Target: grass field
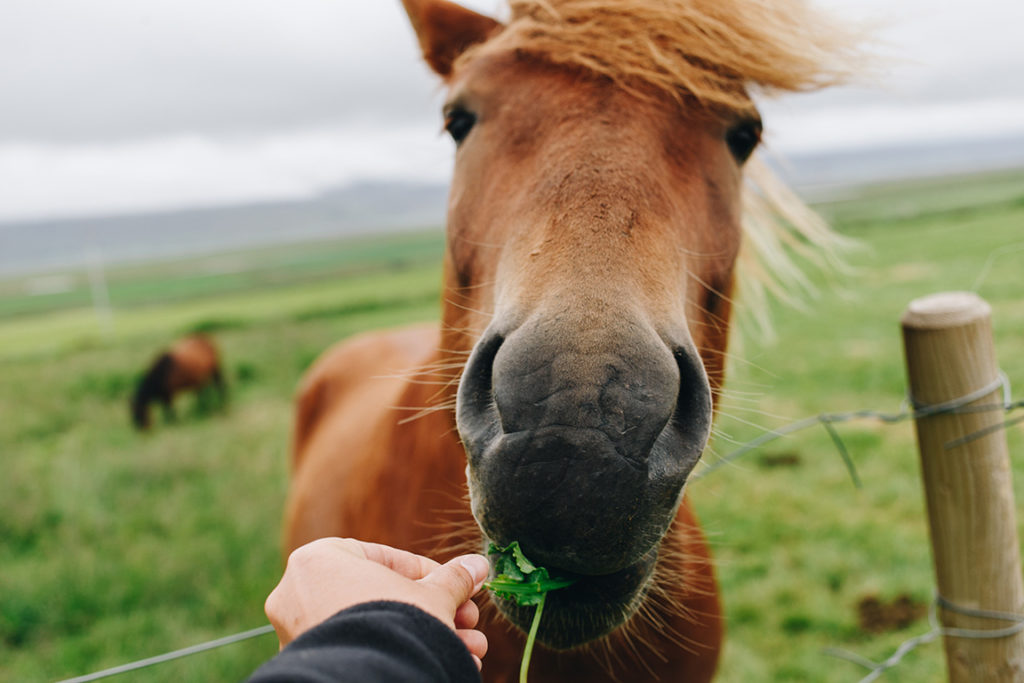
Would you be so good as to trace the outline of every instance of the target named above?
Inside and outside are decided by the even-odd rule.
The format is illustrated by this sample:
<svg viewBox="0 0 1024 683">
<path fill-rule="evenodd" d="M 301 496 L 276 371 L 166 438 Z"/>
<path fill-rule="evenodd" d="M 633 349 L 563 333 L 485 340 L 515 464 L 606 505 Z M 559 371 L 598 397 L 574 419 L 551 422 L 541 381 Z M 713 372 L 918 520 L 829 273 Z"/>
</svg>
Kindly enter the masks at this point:
<svg viewBox="0 0 1024 683">
<path fill-rule="evenodd" d="M 285 489 L 292 392 L 302 371 L 327 345 L 360 330 L 436 318 L 442 244 L 439 232 L 394 238 L 298 246 L 109 271 L 114 325 L 106 329 L 89 305 L 88 283 L 81 274 L 64 275 L 65 291 L 26 297 L 31 278 L 0 283 L 0 497 L 0 681 L 48 681 L 79 675 L 264 624 L 262 601 L 279 574 L 278 532 Z M 720 681 L 857 681 L 863 670 L 821 653 L 825 647 L 841 647 L 883 659 L 905 639 L 928 629 L 923 619 L 897 630 L 869 634 L 858 625 L 857 604 L 863 597 L 931 599 L 933 583 L 912 426 L 858 422 L 838 426 L 865 482 L 855 490 L 828 436 L 819 427 L 771 444 L 691 485 L 691 494 L 714 545 L 729 625 Z M 1024 387 L 1024 176 L 1019 174 L 882 188 L 824 208 L 841 230 L 866 245 L 849 257 L 857 272 L 839 283 L 824 280 L 820 294 L 801 311 L 779 307 L 774 316 L 778 343 L 761 344 L 750 334 L 734 343 L 728 391 L 710 461 L 766 430 L 810 414 L 868 408 L 898 411 L 904 390 L 898 319 L 907 301 L 935 291 L 974 288 L 993 305 L 997 353 L 1008 376 Z M 215 333 L 228 361 L 232 400 L 227 414 L 200 414 L 181 402 L 178 422 L 139 436 L 128 427 L 127 398 L 137 374 L 168 338 L 195 327 Z M 277 649 L 274 637 L 268 636 L 129 675 L 131 681 L 240 680 Z M 938 681 L 943 667 L 941 647 L 935 642 L 908 655 L 891 680 Z M 1017 461 L 1018 501 L 1024 501 L 1024 463 Z M 1012 451 L 1022 452 L 1022 429 L 1009 431 Z"/>
</svg>

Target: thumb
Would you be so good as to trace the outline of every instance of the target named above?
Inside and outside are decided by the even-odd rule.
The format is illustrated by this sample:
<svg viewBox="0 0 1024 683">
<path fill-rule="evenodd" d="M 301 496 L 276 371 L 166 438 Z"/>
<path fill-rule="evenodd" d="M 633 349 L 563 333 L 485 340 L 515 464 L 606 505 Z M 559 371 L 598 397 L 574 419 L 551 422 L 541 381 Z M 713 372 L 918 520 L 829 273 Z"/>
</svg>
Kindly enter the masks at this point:
<svg viewBox="0 0 1024 683">
<path fill-rule="evenodd" d="M 441 590 L 450 601 L 453 611 L 468 600 L 479 591 L 489 572 L 489 562 L 484 556 L 475 554 L 457 557 L 437 567 L 418 582 L 434 586 Z"/>
</svg>

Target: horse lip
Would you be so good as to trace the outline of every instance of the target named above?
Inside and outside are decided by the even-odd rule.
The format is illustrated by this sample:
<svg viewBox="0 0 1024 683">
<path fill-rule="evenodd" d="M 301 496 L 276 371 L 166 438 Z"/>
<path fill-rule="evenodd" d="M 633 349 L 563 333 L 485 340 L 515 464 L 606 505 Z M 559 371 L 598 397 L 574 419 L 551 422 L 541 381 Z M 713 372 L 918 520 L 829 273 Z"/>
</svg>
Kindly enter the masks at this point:
<svg viewBox="0 0 1024 683">
<path fill-rule="evenodd" d="M 658 550 L 656 545 L 635 563 L 623 569 L 609 574 L 587 575 L 563 571 L 549 564 L 548 569 L 555 576 L 577 579 L 575 584 L 548 593 L 545 604 L 545 617 L 542 621 L 538 637 L 541 642 L 554 649 L 563 650 L 571 649 L 607 635 L 616 629 L 636 612 L 645 596 L 653 576 Z M 492 594 L 492 599 L 505 617 L 524 631 L 529 629 L 535 608 L 531 606 L 520 606 L 513 602 Z"/>
<path fill-rule="evenodd" d="M 575 580 L 574 585 L 558 591 L 567 591 L 574 586 L 582 583 L 584 585 L 622 579 L 626 575 L 641 569 L 650 569 L 654 567 L 658 554 L 658 545 L 656 544 L 634 562 L 627 566 L 612 572 L 602 573 L 587 573 L 567 570 L 550 563 L 544 565 L 550 576 Z M 498 555 L 495 553 L 488 556 L 493 570 L 498 560 Z M 492 539 L 485 539 L 488 546 L 496 545 Z"/>
</svg>

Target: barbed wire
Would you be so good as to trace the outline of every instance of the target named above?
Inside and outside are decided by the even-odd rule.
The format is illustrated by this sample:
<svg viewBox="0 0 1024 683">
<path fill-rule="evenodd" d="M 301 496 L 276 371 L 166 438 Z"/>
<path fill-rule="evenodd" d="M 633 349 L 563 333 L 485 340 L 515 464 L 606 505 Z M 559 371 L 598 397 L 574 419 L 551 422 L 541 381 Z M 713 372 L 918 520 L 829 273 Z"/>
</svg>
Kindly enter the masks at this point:
<svg viewBox="0 0 1024 683">
<path fill-rule="evenodd" d="M 223 646 L 247 640 L 273 632 L 273 627 L 269 624 L 232 635 L 177 650 L 167 653 L 85 675 L 63 680 L 57 683 L 85 683 L 113 676 L 200 653 Z"/>
<path fill-rule="evenodd" d="M 790 434 L 821 424 L 829 435 L 841 456 L 856 487 L 863 488 L 855 465 L 839 433 L 833 425 L 860 419 L 873 419 L 889 424 L 941 414 L 966 413 L 1000 410 L 1008 413 L 1024 406 L 1024 401 L 1013 401 L 1009 377 L 1000 371 L 996 379 L 984 387 L 958 398 L 938 404 L 924 405 L 917 403 L 910 397 L 904 400 L 902 409 L 895 413 L 873 410 L 864 410 L 835 413 L 824 413 L 798 420 L 767 432 L 734 450 L 690 477 L 691 481 L 699 480 L 761 446 Z M 57 683 L 86 683 L 192 655 L 274 632 L 270 624 L 243 632 L 86 675 L 62 680 Z M 859 683 L 869 683 L 900 661 L 907 652 L 942 635 L 960 635 L 964 637 L 1006 637 L 1002 635 L 972 636 L 962 635 L 963 629 L 949 629 L 940 625 L 927 633 L 908 640 L 888 659 L 879 663 L 841 649 L 829 649 L 829 653 L 872 669 L 871 673 Z M 947 450 L 1024 421 L 1022 416 L 977 431 L 945 444 Z M 1007 619 L 1017 622 L 1011 629 L 1016 629 L 1013 633 L 1024 629 L 1024 617 L 956 608 L 963 613 L 990 618 Z M 980 405 L 969 405 L 1002 387 L 1003 402 Z M 942 599 L 944 608 L 953 609 L 950 602 Z"/>
<path fill-rule="evenodd" d="M 988 610 L 969 608 L 956 604 L 937 593 L 934 599 L 929 605 L 929 622 L 932 628 L 927 632 L 906 640 L 886 659 L 881 662 L 876 662 L 857 654 L 841 648 L 826 648 L 824 652 L 829 655 L 855 663 L 871 670 L 869 674 L 862 678 L 858 683 L 871 683 L 879 678 L 884 672 L 900 663 L 904 656 L 919 646 L 933 641 L 942 636 L 973 639 L 998 639 L 1012 636 L 1024 630 L 1024 615 Z M 976 618 L 1012 622 L 1011 626 L 993 629 L 970 629 L 942 626 L 937 617 L 937 605 L 948 611 Z"/>
<path fill-rule="evenodd" d="M 775 440 L 820 424 L 830 436 L 846 466 L 855 486 L 861 488 L 862 484 L 855 465 L 843 440 L 833 425 L 863 419 L 871 419 L 890 424 L 944 414 L 967 414 L 980 412 L 1001 411 L 1007 413 L 1024 407 L 1024 400 L 1013 401 L 1010 379 L 1004 372 L 998 371 L 996 379 L 979 389 L 957 398 L 937 404 L 926 405 L 917 402 L 910 396 L 903 401 L 903 407 L 897 412 L 888 412 L 869 409 L 834 413 L 823 413 L 798 420 L 769 431 L 747 442 L 713 462 L 705 465 L 701 471 L 691 475 L 690 481 L 697 481 L 754 450 Z M 1023 416 L 986 427 L 944 444 L 944 448 L 948 450 L 995 432 L 1004 430 L 1024 420 Z M 969 405 L 1001 388 L 1004 394 L 1001 402 L 978 405 Z"/>
<path fill-rule="evenodd" d="M 908 395 L 900 411 L 892 413 L 874 410 L 865 410 L 837 413 L 825 413 L 798 420 L 768 432 L 738 447 L 690 478 L 697 481 L 761 446 L 790 434 L 821 424 L 831 438 L 844 462 L 856 487 L 863 488 L 853 461 L 834 424 L 861 419 L 874 419 L 888 424 L 945 414 L 967 414 L 999 410 L 1008 413 L 1024 406 L 1024 400 L 1014 401 L 1009 377 L 1000 370 L 995 380 L 977 390 L 949 401 L 930 405 L 919 403 Z M 1024 615 L 969 608 L 958 605 L 936 593 L 936 598 L 929 604 L 929 621 L 932 627 L 928 632 L 906 640 L 885 660 L 877 662 L 842 648 L 826 648 L 825 653 L 854 663 L 871 670 L 858 683 L 871 683 L 901 662 L 905 655 L 921 645 L 929 643 L 943 636 L 979 639 L 993 639 L 1009 637 L 1024 630 Z M 947 627 L 939 623 L 936 613 L 936 605 L 949 611 L 981 619 L 1009 621 L 1012 625 L 1004 628 L 983 630 Z M 974 431 L 944 444 L 946 451 L 1024 422 L 1024 415 Z M 989 395 L 1002 387 L 1002 401 L 978 405 L 970 405 Z"/>
</svg>

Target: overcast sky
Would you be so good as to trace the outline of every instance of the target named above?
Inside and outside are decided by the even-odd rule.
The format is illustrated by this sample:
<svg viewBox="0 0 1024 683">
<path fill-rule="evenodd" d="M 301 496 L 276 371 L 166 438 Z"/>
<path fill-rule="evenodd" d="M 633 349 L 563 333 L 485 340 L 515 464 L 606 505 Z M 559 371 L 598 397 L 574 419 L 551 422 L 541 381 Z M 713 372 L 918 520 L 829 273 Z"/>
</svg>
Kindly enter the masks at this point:
<svg viewBox="0 0 1024 683">
<path fill-rule="evenodd" d="M 422 63 L 398 0 L 1 0 L 0 5 L 0 221 L 53 216 L 99 214 L 266 199 L 301 198 L 352 180 L 389 178 L 444 181 L 451 169 L 451 143 L 440 134 L 439 87 Z M 877 49 L 891 60 L 875 84 L 762 104 L 769 145 L 782 152 L 1024 133 L 1024 0 L 819 0 L 843 18 L 884 22 Z M 496 0 L 466 0 L 467 6 L 493 14 L 502 5 Z"/>
</svg>

